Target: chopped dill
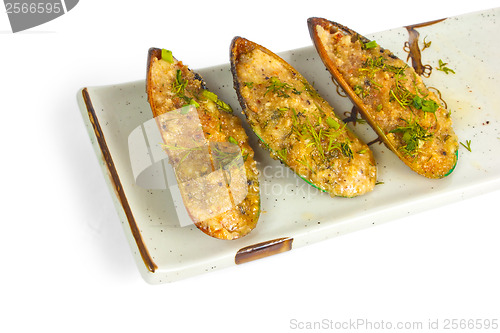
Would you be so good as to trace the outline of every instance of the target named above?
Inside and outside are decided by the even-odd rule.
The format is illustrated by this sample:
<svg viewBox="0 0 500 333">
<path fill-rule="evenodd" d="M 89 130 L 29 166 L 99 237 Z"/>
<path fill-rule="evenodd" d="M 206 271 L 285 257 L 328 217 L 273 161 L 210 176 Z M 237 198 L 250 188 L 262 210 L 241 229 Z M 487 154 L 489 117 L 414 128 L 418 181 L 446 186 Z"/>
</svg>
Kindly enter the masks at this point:
<svg viewBox="0 0 500 333">
<path fill-rule="evenodd" d="M 278 156 L 279 156 L 282 161 L 286 161 L 287 157 L 287 150 L 288 149 L 284 148 L 280 150 L 277 150 L 276 152 Z"/>
<path fill-rule="evenodd" d="M 405 145 L 400 148 L 403 152 L 410 156 L 414 156 L 419 148 L 423 141 L 427 141 L 431 139 L 433 135 L 424 128 L 417 122 L 413 120 L 409 121 L 401 119 L 406 122 L 407 126 L 400 126 L 389 132 L 390 133 L 401 133 L 402 137 L 401 138 L 405 144 Z"/>
<path fill-rule="evenodd" d="M 289 98 L 290 96 L 287 92 L 287 90 L 291 90 L 292 93 L 297 95 L 301 94 L 301 91 L 298 91 L 296 88 L 289 84 L 285 82 L 281 82 L 277 77 L 272 77 L 269 79 L 270 85 L 265 88 L 267 88 L 265 93 L 264 96 L 268 94 L 269 92 L 274 93 L 279 97 Z"/>
<path fill-rule="evenodd" d="M 359 71 L 368 73 L 368 76 L 372 78 L 376 72 L 383 70 L 382 71 L 390 72 L 396 74 L 404 75 L 404 70 L 409 66 L 407 65 L 401 67 L 399 66 L 389 65 L 385 63 L 386 59 L 382 54 L 381 56 L 368 58 L 363 64 L 363 67 L 359 69 Z"/>
<path fill-rule="evenodd" d="M 445 74 L 449 74 L 450 73 L 455 74 L 455 71 L 446 66 L 448 63 L 443 62 L 440 58 L 439 61 L 439 65 L 436 69 L 445 73 Z"/>
<path fill-rule="evenodd" d="M 340 143 L 340 149 L 344 156 L 348 157 L 350 161 L 353 157 L 353 153 L 351 148 L 350 147 L 349 143 L 345 142 L 341 142 L 343 143 Z"/>
<path fill-rule="evenodd" d="M 428 113 L 432 113 L 437 120 L 435 113 L 439 108 L 439 104 L 431 99 L 426 99 L 418 95 L 413 93 L 406 88 L 401 82 L 400 77 L 397 77 L 395 84 L 390 91 L 390 100 L 397 101 L 400 106 L 404 108 L 411 107 L 417 110 L 421 110 L 424 112 L 424 116 Z"/>
<path fill-rule="evenodd" d="M 184 78 L 183 78 L 181 69 L 177 69 L 176 73 L 175 80 L 172 84 L 172 89 L 176 96 L 180 98 L 185 101 L 186 104 L 183 106 L 190 105 L 195 105 L 193 106 L 198 107 L 200 106 L 196 100 L 185 95 L 187 86 L 188 84 L 188 80 Z"/>
<path fill-rule="evenodd" d="M 172 86 L 174 93 L 178 96 L 183 96 L 184 94 L 185 89 L 188 83 L 188 81 L 182 77 L 182 71 L 179 69 L 177 69 L 176 74 L 175 80 L 172 84 Z"/>
<path fill-rule="evenodd" d="M 304 86 L 304 91 L 306 91 L 311 97 L 316 98 L 314 97 L 319 97 L 319 95 L 315 89 L 306 81 L 302 81 L 302 82 Z"/>
<path fill-rule="evenodd" d="M 461 142 L 460 143 L 462 146 L 470 152 L 472 152 L 471 149 L 471 140 L 466 140 L 466 143 L 465 144 Z"/>
<path fill-rule="evenodd" d="M 332 117 L 327 117 L 324 121 L 328 127 L 326 129 L 322 122 L 322 117 L 317 117 L 317 122 L 314 126 L 307 116 L 303 122 L 298 118 L 302 116 L 300 112 L 298 113 L 292 108 L 292 133 L 295 133 L 299 140 L 309 140 L 307 147 L 314 146 L 323 160 L 327 159 L 326 155 L 336 149 L 350 159 L 353 157 L 353 153 L 350 147 L 350 143 L 348 139 L 341 143 L 338 139 L 341 134 L 345 131 L 345 124 L 342 125 Z"/>
<path fill-rule="evenodd" d="M 306 167 L 310 172 L 315 173 L 316 173 L 315 171 L 310 165 L 305 155 L 302 159 L 297 159 L 296 161 Z"/>
<path fill-rule="evenodd" d="M 199 151 L 203 149 L 203 147 L 201 146 L 188 147 L 178 146 L 177 144 L 173 145 L 161 144 L 162 148 L 168 151 L 168 150 L 180 152 L 186 152 L 177 164 L 179 166 L 189 157 L 191 153 L 195 151 Z"/>
</svg>

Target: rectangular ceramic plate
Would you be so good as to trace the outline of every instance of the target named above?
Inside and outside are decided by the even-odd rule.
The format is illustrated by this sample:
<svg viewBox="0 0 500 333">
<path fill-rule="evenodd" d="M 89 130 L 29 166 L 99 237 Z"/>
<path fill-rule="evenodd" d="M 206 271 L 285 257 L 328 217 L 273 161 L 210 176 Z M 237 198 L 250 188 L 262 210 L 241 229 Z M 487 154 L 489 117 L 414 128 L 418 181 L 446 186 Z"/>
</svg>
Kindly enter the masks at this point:
<svg viewBox="0 0 500 333">
<path fill-rule="evenodd" d="M 256 154 L 260 175 L 262 211 L 257 227 L 248 236 L 232 241 L 217 240 L 206 235 L 193 226 L 180 227 L 176 218 L 171 195 L 167 190 L 147 190 L 135 185 L 129 158 L 128 137 L 133 129 L 152 118 L 151 111 L 146 97 L 144 80 L 109 86 L 83 88 L 78 95 L 79 105 L 93 145 L 112 193 L 116 208 L 142 275 L 149 283 L 163 283 L 245 262 L 385 222 L 396 218 L 499 188 L 500 182 L 500 105 L 497 90 L 500 85 L 500 37 L 499 8 L 446 19 L 438 23 L 414 28 L 420 33 L 419 45 L 422 50 L 424 36 L 426 42 L 432 42 L 431 46 L 422 51 L 422 63 L 431 65 L 434 69 L 429 78 L 424 79 L 427 85 L 438 88 L 452 113 L 455 130 L 461 142 L 471 141 L 471 153 L 461 146 L 457 168 L 451 175 L 441 180 L 431 180 L 415 174 L 381 144 L 371 145 L 377 162 L 379 185 L 369 194 L 351 199 L 331 197 L 324 193 L 320 193 L 290 172 L 260 147 L 254 134 L 246 127 Z M 307 78 L 340 115 L 351 111 L 352 105 L 348 99 L 339 95 L 335 86 L 313 47 L 309 46 L 279 54 Z M 195 70 L 203 76 L 209 88 L 235 109 L 235 114 L 242 117 L 233 86 L 229 63 L 225 65 Z M 366 36 L 406 60 L 408 55 L 403 48 L 408 38 L 408 28 L 404 27 Z M 375 139 L 375 134 L 367 124 L 351 125 L 351 129 L 367 142 Z M 440 58 L 457 74 L 447 74 L 436 69 Z"/>
</svg>

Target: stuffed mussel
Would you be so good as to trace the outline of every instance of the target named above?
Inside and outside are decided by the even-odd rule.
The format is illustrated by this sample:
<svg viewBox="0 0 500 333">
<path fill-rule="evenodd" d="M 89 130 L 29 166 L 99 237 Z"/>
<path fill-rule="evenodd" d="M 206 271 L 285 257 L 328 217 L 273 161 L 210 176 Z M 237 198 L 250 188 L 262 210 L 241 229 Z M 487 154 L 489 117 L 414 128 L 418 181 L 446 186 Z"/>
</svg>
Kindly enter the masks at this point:
<svg viewBox="0 0 500 333">
<path fill-rule="evenodd" d="M 232 114 L 232 108 L 207 89 L 201 77 L 172 56 L 171 52 L 163 49 L 151 48 L 148 54 L 148 62 L 146 88 L 150 105 L 158 124 L 163 141 L 163 147 L 168 155 L 169 163 L 173 166 L 179 187 L 186 209 L 196 226 L 208 235 L 221 239 L 235 239 L 246 235 L 255 227 L 260 213 L 260 200 L 258 174 L 253 150 L 248 143 L 248 138 L 238 117 Z"/>
<path fill-rule="evenodd" d="M 417 173 L 429 178 L 441 178 L 451 174 L 457 162 L 458 140 L 453 129 L 450 113 L 433 92 L 429 90 L 415 70 L 388 50 L 381 47 L 376 43 L 337 23 L 320 18 L 309 18 L 308 23 L 310 35 L 322 60 L 335 79 L 353 102 L 364 119 L 368 122 L 388 148 L 392 150 L 404 163 Z"/>
<path fill-rule="evenodd" d="M 265 147 L 270 151 L 272 157 L 281 161 L 307 182 L 332 196 L 353 197 L 369 192 L 374 188 L 376 180 L 376 165 L 371 151 L 335 114 L 333 109 L 315 90 L 300 73 L 278 56 L 264 47 L 241 37 L 235 37 L 232 42 L 230 58 L 235 90 L 248 122 Z"/>
</svg>

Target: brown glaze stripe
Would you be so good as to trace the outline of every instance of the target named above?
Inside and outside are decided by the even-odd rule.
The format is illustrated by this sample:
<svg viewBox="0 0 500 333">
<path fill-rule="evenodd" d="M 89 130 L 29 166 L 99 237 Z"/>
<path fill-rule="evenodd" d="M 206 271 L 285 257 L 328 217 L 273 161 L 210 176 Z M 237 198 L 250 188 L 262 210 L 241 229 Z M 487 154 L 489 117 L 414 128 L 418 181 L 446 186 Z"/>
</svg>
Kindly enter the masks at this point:
<svg viewBox="0 0 500 333">
<path fill-rule="evenodd" d="M 83 98 L 87 108 L 89 118 L 92 124 L 97 140 L 111 178 L 114 189 L 119 199 L 127 218 L 133 236 L 135 240 L 142 258 L 147 268 L 151 272 L 155 272 L 157 266 L 152 259 L 146 247 L 130 207 L 122 186 L 117 172 L 101 128 L 89 95 L 87 88 L 82 89 Z"/>
<path fill-rule="evenodd" d="M 280 238 L 278 239 L 272 240 L 248 246 L 243 248 L 238 251 L 235 257 L 235 264 L 241 264 L 273 255 L 291 250 L 292 246 L 293 238 Z"/>
<path fill-rule="evenodd" d="M 409 35 L 409 39 L 406 45 L 407 45 L 408 58 L 411 58 L 412 62 L 412 66 L 417 74 L 425 77 L 429 77 L 433 68 L 428 65 L 422 65 L 421 51 L 418 42 L 420 36 L 419 32 L 414 29 L 429 26 L 443 21 L 446 19 L 438 19 L 440 20 L 431 21 L 423 23 L 413 25 L 405 26 L 406 30 L 407 30 Z"/>
<path fill-rule="evenodd" d="M 407 27 L 414 28 L 418 28 L 427 26 L 435 24 L 443 21 L 447 19 L 445 18 L 441 18 L 443 19 L 439 19 L 431 21 L 415 24 L 413 25 L 405 26 L 407 29 Z"/>
</svg>

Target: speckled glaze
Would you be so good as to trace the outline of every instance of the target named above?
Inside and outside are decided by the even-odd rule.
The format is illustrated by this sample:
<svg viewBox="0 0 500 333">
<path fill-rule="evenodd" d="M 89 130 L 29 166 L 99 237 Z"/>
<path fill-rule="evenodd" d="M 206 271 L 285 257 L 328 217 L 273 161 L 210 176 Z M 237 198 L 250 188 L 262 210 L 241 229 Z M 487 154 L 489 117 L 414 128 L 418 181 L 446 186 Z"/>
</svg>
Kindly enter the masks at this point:
<svg viewBox="0 0 500 333">
<path fill-rule="evenodd" d="M 449 18 L 436 24 L 415 29 L 433 45 L 421 52 L 421 63 L 435 67 L 430 77 L 424 79 L 427 85 L 438 88 L 452 113 L 454 128 L 460 142 L 471 140 L 471 153 L 460 145 L 458 165 L 451 176 L 438 180 L 426 179 L 412 172 L 381 144 L 371 145 L 377 164 L 379 185 L 370 193 L 356 198 L 332 198 L 307 184 L 259 147 L 256 136 L 246 127 L 260 172 L 262 211 L 258 227 L 247 237 L 230 242 L 214 239 L 203 234 L 194 225 L 181 227 L 175 215 L 170 192 L 161 189 L 147 190 L 136 185 L 132 174 L 128 151 L 128 135 L 134 128 L 152 118 L 146 95 L 144 80 L 116 85 L 86 88 L 78 93 L 78 101 L 90 138 L 111 190 L 117 211 L 140 271 L 146 281 L 154 284 L 174 281 L 213 270 L 236 265 L 236 254 L 246 253 L 244 262 L 262 257 L 263 249 L 259 244 L 282 244 L 285 238 L 287 247 L 274 246 L 269 248 L 266 255 L 282 252 L 322 240 L 382 223 L 396 218 L 500 188 L 500 101 L 497 96 L 497 90 L 500 85 L 500 63 L 497 58 L 499 53 L 500 8 Z M 342 117 L 353 108 L 349 99 L 340 95 L 312 45 L 304 48 L 281 53 L 282 57 L 305 76 Z M 233 87 L 229 64 L 196 70 L 209 82 L 209 88 L 232 106 L 238 116 L 242 117 Z M 408 58 L 403 48 L 409 36 L 405 27 L 366 36 L 396 53 L 402 60 Z M 367 143 L 377 136 L 367 124 L 351 125 L 351 129 Z M 440 59 L 457 73 L 449 74 L 435 70 Z M 305 35 L 307 31 L 306 22 L 296 22 L 303 25 Z M 87 104 L 82 97 L 87 94 Z"/>
</svg>

